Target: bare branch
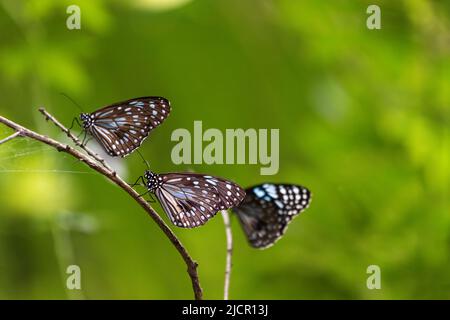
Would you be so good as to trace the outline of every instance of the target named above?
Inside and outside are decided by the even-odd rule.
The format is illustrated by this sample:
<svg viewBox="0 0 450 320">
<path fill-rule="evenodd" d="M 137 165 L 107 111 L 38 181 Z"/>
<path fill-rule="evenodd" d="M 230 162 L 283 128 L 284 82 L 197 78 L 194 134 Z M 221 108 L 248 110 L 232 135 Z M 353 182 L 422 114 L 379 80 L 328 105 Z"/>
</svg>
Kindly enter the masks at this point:
<svg viewBox="0 0 450 320">
<path fill-rule="evenodd" d="M 17 137 L 20 136 L 20 133 L 16 131 L 16 132 L 5 138 L 1 140 L 0 141 L 0 145 Z"/>
<path fill-rule="evenodd" d="M 64 152 L 74 157 L 87 165 L 94 170 L 106 177 L 130 195 L 148 214 L 156 223 L 168 238 L 182 257 L 187 266 L 187 270 L 192 283 L 195 299 L 199 300 L 202 299 L 202 289 L 199 280 L 197 270 L 198 265 L 191 257 L 185 248 L 170 228 L 144 199 L 112 170 L 107 169 L 103 164 L 101 166 L 98 162 L 102 163 L 102 159 L 98 156 L 89 156 L 68 145 L 55 140 L 35 132 L 20 125 L 6 118 L 0 116 L 0 122 L 16 131 L 17 135 L 30 138 L 50 146 L 60 152 Z M 52 116 L 41 107 L 40 111 L 50 119 L 67 134 L 70 131 L 62 125 Z M 98 161 L 96 157 L 100 158 Z"/>
<path fill-rule="evenodd" d="M 46 120 L 50 120 L 52 122 L 72 140 L 78 146 L 85 150 L 88 155 L 89 155 L 99 162 L 106 168 L 112 172 L 114 173 L 114 170 L 108 165 L 104 159 L 103 159 L 97 154 L 91 150 L 86 146 L 74 135 L 62 124 L 53 116 L 49 113 L 43 108 L 41 108 L 43 107 L 39 108 L 39 112 L 40 112 L 45 116 Z"/>
<path fill-rule="evenodd" d="M 230 277 L 231 277 L 232 262 L 233 244 L 232 233 L 229 214 L 227 210 L 223 210 L 221 211 L 224 222 L 226 237 L 227 248 L 226 255 L 225 277 L 224 286 L 224 300 L 228 300 L 229 298 Z"/>
</svg>

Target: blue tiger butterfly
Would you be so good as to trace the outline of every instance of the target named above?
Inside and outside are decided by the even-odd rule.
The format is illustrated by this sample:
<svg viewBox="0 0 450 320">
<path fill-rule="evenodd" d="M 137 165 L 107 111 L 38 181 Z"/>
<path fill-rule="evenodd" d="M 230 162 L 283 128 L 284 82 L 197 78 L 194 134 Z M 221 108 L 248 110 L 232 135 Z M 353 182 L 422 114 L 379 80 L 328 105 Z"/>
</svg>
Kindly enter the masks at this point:
<svg viewBox="0 0 450 320">
<path fill-rule="evenodd" d="M 245 198 L 245 191 L 238 185 L 234 182 L 217 177 L 207 175 L 191 173 L 172 173 L 158 174 L 146 169 L 144 176 L 140 178 L 145 184 L 149 192 L 155 195 L 165 212 L 166 212 L 172 223 L 179 227 L 188 228 L 193 228 L 203 225 L 219 211 L 228 209 L 238 205 Z"/>
<path fill-rule="evenodd" d="M 243 229 L 249 243 L 253 247 L 261 249 L 269 247 L 282 237 L 286 230 L 288 225 L 294 217 L 304 210 L 309 206 L 311 199 L 311 192 L 303 186 L 290 184 L 278 184 L 266 183 L 251 187 L 246 189 L 246 196 L 240 205 L 231 209 L 237 216 Z"/>
<path fill-rule="evenodd" d="M 136 98 L 106 106 L 92 113 L 84 113 L 80 114 L 84 130 L 94 137 L 110 156 L 119 156 L 123 157 L 128 155 L 141 145 L 143 141 L 147 138 L 151 130 L 160 125 L 168 116 L 171 110 L 170 104 L 168 100 L 162 97 L 146 97 Z"/>
</svg>

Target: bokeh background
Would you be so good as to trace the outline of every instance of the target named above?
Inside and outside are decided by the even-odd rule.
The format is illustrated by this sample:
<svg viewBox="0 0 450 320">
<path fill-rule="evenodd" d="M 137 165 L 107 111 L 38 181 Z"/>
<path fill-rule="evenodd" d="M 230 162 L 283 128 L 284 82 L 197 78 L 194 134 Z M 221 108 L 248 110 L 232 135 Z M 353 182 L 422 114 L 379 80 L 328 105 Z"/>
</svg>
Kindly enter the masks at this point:
<svg viewBox="0 0 450 320">
<path fill-rule="evenodd" d="M 193 0 L 71 1 L 32 0 L 24 1 L 0 0 L 0 114 L 40 132 L 67 141 L 36 110 L 43 105 L 68 126 L 80 110 L 59 93 L 64 92 L 89 111 L 113 102 L 144 95 L 161 95 L 170 99 L 174 110 L 168 120 L 151 134 L 141 150 L 156 172 L 193 170 L 231 178 L 245 186 L 266 181 L 299 183 L 309 187 L 315 193 L 311 207 L 292 222 L 285 237 L 270 249 L 262 251 L 249 248 L 235 216 L 232 220 L 235 247 L 230 296 L 235 299 L 359 299 L 450 298 L 449 125 L 450 83 L 450 2 L 410 0 L 398 1 Z M 194 297 L 183 261 L 153 221 L 122 191 L 74 159 L 33 141 L 17 139 L 0 146 L 0 298 L 5 299 L 184 299 Z M 193 120 L 203 120 L 203 128 L 280 128 L 280 170 L 276 176 L 259 176 L 260 165 L 173 165 L 169 156 L 175 143 L 169 140 L 175 128 L 193 128 Z M 205 226 L 194 230 L 174 229 L 200 266 L 199 271 L 205 298 L 222 299 L 226 239 L 220 214 Z M 112 161 L 127 181 L 133 181 L 146 169 L 137 153 L 123 160 Z M 66 291 L 66 266 L 77 263 L 82 270 L 82 291 Z M 366 8 L 373 2 L 381 6 L 382 30 L 368 30 Z M 382 290 L 368 290 L 366 268 L 373 263 L 381 267 Z M 67 8 L 72 3 L 81 7 L 81 30 L 66 29 Z M 12 132 L 0 126 L 0 140 Z M 158 204 L 157 211 L 168 221 Z"/>
</svg>

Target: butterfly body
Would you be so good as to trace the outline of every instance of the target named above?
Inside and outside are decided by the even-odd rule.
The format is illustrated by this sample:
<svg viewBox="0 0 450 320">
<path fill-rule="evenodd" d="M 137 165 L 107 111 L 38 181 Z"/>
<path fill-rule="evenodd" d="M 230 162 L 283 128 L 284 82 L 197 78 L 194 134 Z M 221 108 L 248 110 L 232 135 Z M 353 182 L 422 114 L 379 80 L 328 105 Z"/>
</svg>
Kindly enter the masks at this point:
<svg viewBox="0 0 450 320">
<path fill-rule="evenodd" d="M 311 199 L 311 192 L 306 188 L 298 185 L 286 184 L 276 184 L 267 183 L 255 186 L 246 189 L 246 197 L 239 206 L 232 209 L 236 214 L 251 246 L 262 249 L 273 245 L 285 232 L 290 221 L 297 215 L 308 207 Z"/>
<path fill-rule="evenodd" d="M 239 204 L 245 198 L 245 191 L 235 183 L 221 178 L 201 174 L 185 173 L 176 173 L 156 174 L 150 171 L 146 171 L 144 175 L 147 189 L 156 196 L 162 207 L 169 217 L 172 222 L 178 227 L 191 228 L 197 227 L 204 224 L 216 214 L 220 210 L 225 210 Z"/>
<path fill-rule="evenodd" d="M 80 118 L 84 129 L 97 140 L 110 156 L 119 156 L 123 157 L 131 153 L 142 144 L 152 130 L 166 119 L 171 110 L 169 101 L 161 97 L 142 97 L 132 99 L 107 106 L 96 111 L 90 114 L 84 113 L 80 114 Z"/>
<path fill-rule="evenodd" d="M 84 129 L 88 129 L 92 126 L 93 120 L 93 115 L 86 113 L 82 113 L 81 115 L 80 113 L 80 118 L 82 121 L 83 127 Z"/>
</svg>

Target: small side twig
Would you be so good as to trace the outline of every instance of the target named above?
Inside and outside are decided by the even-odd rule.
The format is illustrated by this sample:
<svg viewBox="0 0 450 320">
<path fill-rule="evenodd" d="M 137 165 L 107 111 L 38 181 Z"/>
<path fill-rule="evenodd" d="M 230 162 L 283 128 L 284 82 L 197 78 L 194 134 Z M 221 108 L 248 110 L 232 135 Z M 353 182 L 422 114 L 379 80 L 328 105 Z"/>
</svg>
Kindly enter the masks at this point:
<svg viewBox="0 0 450 320">
<path fill-rule="evenodd" d="M 74 143 L 85 151 L 90 156 L 103 165 L 106 169 L 110 170 L 115 175 L 115 171 L 108 165 L 104 159 L 103 159 L 96 153 L 90 149 L 79 140 L 76 136 L 72 134 L 70 130 L 68 129 L 62 124 L 53 116 L 49 113 L 43 108 L 42 107 L 38 109 L 40 113 L 42 113 L 47 121 L 49 120 L 53 123 L 71 139 Z"/>
<path fill-rule="evenodd" d="M 231 277 L 232 262 L 233 244 L 232 233 L 229 214 L 227 210 L 223 210 L 221 211 L 224 223 L 225 228 L 227 248 L 226 253 L 225 279 L 224 282 L 224 300 L 228 300 L 229 298 L 230 277 Z"/>
<path fill-rule="evenodd" d="M 195 299 L 200 300 L 203 294 L 200 284 L 197 269 L 198 265 L 191 257 L 180 241 L 170 228 L 147 202 L 131 187 L 112 170 L 110 170 L 101 164 L 103 159 L 97 160 L 94 156 L 87 155 L 72 147 L 24 127 L 4 117 L 0 116 L 0 122 L 17 132 L 7 138 L 2 140 L 4 142 L 20 136 L 29 138 L 41 142 L 54 148 L 60 152 L 64 152 L 74 157 L 84 163 L 91 168 L 107 178 L 130 195 L 148 214 L 152 218 L 167 237 L 182 257 L 187 267 L 187 271 L 191 280 L 194 293 Z M 62 125 L 52 116 L 42 108 L 41 109 L 43 114 L 48 116 L 47 118 L 59 126 L 66 134 L 69 130 Z"/>
<path fill-rule="evenodd" d="M 16 131 L 17 132 L 15 132 L 9 136 L 1 140 L 0 141 L 0 145 L 17 137 L 21 134 L 20 133 Z"/>
</svg>

